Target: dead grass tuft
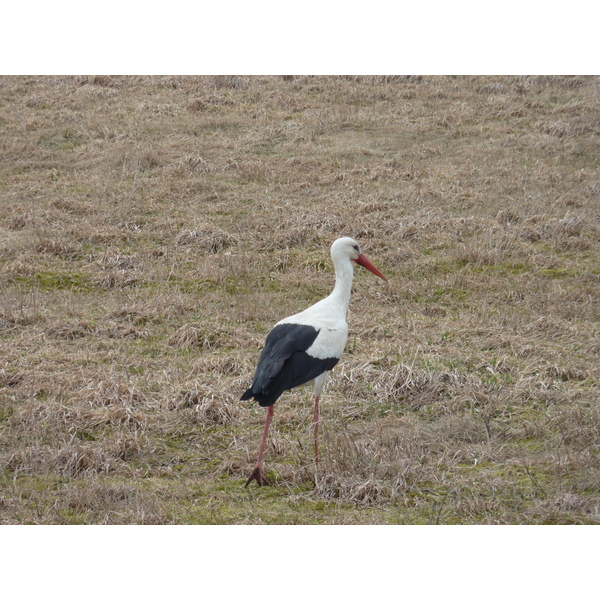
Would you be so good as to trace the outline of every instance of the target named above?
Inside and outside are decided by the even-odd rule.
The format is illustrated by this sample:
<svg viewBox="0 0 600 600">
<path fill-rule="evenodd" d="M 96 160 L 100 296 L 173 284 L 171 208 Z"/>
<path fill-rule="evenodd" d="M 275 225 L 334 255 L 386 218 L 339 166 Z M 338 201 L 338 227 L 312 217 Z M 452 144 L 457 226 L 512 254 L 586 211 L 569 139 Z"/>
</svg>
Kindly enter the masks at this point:
<svg viewBox="0 0 600 600">
<path fill-rule="evenodd" d="M 5 467 L 16 475 L 33 475 L 55 473 L 61 476 L 70 477 L 91 477 L 95 475 L 111 473 L 127 474 L 129 470 L 119 457 L 121 450 L 109 451 L 101 445 L 93 443 L 81 444 L 75 443 L 57 450 L 46 447 L 28 447 L 14 453 L 9 457 Z"/>
<path fill-rule="evenodd" d="M 217 254 L 235 244 L 236 240 L 235 236 L 213 227 L 207 227 L 193 230 L 186 230 L 179 233 L 175 239 L 175 246 L 183 246 L 191 245 L 211 254 Z"/>
<path fill-rule="evenodd" d="M 229 398 L 220 396 L 215 393 L 215 388 L 207 385 L 195 385 L 193 388 L 180 392 L 173 404 L 175 409 L 193 409 L 195 419 L 202 423 L 209 424 L 224 425 L 230 423 L 236 418 L 239 402 L 234 402 Z"/>
<path fill-rule="evenodd" d="M 229 330 L 223 327 L 212 327 L 208 329 L 200 323 L 186 323 L 177 330 L 168 340 L 169 345 L 179 350 L 194 348 L 208 349 L 226 346 L 234 343 Z"/>
</svg>

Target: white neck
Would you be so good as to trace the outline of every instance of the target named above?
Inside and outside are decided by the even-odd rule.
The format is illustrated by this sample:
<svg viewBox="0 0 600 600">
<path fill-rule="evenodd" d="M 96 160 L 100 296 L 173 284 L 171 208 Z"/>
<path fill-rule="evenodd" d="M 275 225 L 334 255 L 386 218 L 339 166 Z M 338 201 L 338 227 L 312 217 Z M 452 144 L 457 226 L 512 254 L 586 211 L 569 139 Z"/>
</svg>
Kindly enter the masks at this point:
<svg viewBox="0 0 600 600">
<path fill-rule="evenodd" d="M 346 318 L 351 292 L 353 277 L 354 273 L 353 264 L 348 258 L 344 257 L 334 263 L 336 276 L 336 281 L 334 289 L 326 300 L 336 305 L 339 311 L 343 313 L 344 319 Z"/>
</svg>

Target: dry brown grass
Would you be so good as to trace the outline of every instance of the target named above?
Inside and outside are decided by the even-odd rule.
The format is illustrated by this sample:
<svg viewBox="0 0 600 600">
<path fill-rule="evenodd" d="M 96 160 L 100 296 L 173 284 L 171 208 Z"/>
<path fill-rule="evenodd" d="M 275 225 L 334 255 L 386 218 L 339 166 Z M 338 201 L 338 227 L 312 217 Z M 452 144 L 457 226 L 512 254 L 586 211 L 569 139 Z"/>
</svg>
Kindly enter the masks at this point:
<svg viewBox="0 0 600 600">
<path fill-rule="evenodd" d="M 599 78 L 592 77 L 4 77 L 0 79 L 0 279 L 0 523 L 597 523 L 600 518 L 599 307 Z M 333 283 L 327 247 L 340 235 L 353 235 L 392 282 L 388 290 L 363 272 L 357 274 L 350 314 L 351 339 L 322 399 L 322 466 L 315 473 L 311 445 L 311 397 L 304 388 L 284 396 L 277 404 L 265 465 L 276 483 L 272 488 L 243 489 L 259 443 L 264 411 L 237 399 L 249 382 L 266 333 L 275 321 L 327 295 Z"/>
</svg>

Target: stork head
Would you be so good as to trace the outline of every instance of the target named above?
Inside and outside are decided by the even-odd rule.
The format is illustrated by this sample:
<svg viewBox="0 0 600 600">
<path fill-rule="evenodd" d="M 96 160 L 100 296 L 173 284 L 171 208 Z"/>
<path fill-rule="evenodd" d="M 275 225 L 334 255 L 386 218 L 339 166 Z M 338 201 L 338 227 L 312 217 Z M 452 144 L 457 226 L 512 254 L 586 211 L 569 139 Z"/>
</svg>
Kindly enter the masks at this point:
<svg viewBox="0 0 600 600">
<path fill-rule="evenodd" d="M 357 264 L 362 266 L 376 275 L 385 281 L 387 281 L 386 277 L 371 263 L 361 251 L 358 242 L 349 237 L 343 237 L 336 240 L 331 247 L 331 254 L 334 264 L 340 259 L 346 258 Z"/>
</svg>

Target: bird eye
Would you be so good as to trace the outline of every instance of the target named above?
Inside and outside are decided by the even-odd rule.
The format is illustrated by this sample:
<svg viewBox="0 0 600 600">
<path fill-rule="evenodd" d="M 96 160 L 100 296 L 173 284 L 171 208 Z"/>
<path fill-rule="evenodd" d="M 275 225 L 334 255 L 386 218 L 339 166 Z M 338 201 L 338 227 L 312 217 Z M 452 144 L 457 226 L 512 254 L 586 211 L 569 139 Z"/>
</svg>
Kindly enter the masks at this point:
<svg viewBox="0 0 600 600">
<path fill-rule="evenodd" d="M 354 245 L 353 247 L 356 252 L 359 252 L 359 248 L 358 245 Z"/>
</svg>

